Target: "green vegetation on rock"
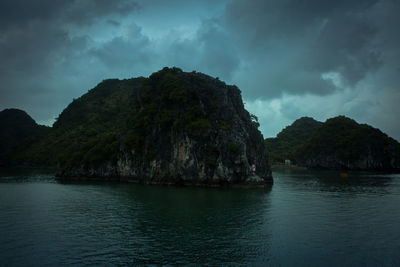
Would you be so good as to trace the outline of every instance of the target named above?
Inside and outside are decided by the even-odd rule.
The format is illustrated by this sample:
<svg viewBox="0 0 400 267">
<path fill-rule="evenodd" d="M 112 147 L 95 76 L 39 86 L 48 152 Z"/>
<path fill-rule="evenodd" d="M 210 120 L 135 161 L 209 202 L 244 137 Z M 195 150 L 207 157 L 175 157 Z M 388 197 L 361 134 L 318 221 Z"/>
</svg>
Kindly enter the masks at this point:
<svg viewBox="0 0 400 267">
<path fill-rule="evenodd" d="M 270 152 L 273 163 L 283 163 L 284 159 L 289 159 L 299 165 L 313 168 L 336 169 L 373 170 L 393 170 L 400 169 L 400 144 L 395 140 L 389 137 L 378 129 L 372 127 L 366 124 L 359 124 L 355 121 L 344 116 L 340 116 L 329 119 L 324 123 L 320 123 L 310 118 L 301 118 L 280 132 L 276 138 L 269 138 L 264 141 Z"/>
<path fill-rule="evenodd" d="M 247 170 L 250 163 L 257 162 L 259 175 L 267 180 L 271 178 L 267 154 L 261 134 L 257 129 L 258 123 L 256 117 L 248 113 L 244 108 L 239 89 L 235 86 L 229 86 L 219 80 L 201 73 L 193 72 L 187 73 L 176 67 L 166 68 L 154 73 L 148 79 L 143 77 L 123 80 L 113 79 L 105 80 L 82 96 L 72 101 L 59 116 L 51 129 L 39 138 L 27 140 L 10 155 L 16 161 L 49 166 L 59 166 L 62 176 L 87 177 L 91 176 L 106 177 L 127 177 L 160 183 L 169 182 L 177 183 L 181 179 L 194 182 L 217 183 L 221 179 L 243 183 L 248 174 L 241 170 Z"/>
<path fill-rule="evenodd" d="M 45 126 L 39 125 L 24 111 L 17 109 L 6 109 L 0 112 L 0 123 L 1 127 L 0 130 L 0 165 L 7 165 L 13 163 L 13 161 L 10 155 L 17 147 L 23 145 L 24 142 L 32 142 L 36 140 L 41 135 L 47 132 L 50 128 Z"/>
<path fill-rule="evenodd" d="M 276 138 L 269 138 L 265 139 L 265 145 L 267 146 L 272 164 L 278 164 L 283 163 L 287 159 L 291 160 L 294 163 L 296 163 L 297 152 L 301 146 L 303 146 L 311 137 L 322 124 L 322 123 L 317 121 L 312 118 L 308 117 L 303 117 L 298 119 L 291 125 L 286 127 L 278 134 Z"/>
<path fill-rule="evenodd" d="M 297 161 L 303 165 L 314 168 L 340 169 L 373 170 L 391 170 L 400 169 L 400 144 L 377 129 L 365 124 L 359 124 L 355 121 L 344 116 L 339 116 L 327 120 L 313 135 L 311 139 L 302 146 L 297 152 Z"/>
</svg>

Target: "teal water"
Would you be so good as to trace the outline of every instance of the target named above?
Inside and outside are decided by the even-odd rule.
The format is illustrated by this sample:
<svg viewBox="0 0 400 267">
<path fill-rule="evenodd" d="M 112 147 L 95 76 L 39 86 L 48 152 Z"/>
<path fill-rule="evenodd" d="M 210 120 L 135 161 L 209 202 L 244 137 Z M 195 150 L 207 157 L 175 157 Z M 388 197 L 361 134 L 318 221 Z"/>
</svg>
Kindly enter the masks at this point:
<svg viewBox="0 0 400 267">
<path fill-rule="evenodd" d="M 0 174 L 0 266 L 121 265 L 163 264 L 182 265 L 187 264 L 210 265 L 302 266 L 400 266 L 400 174 L 374 174 L 350 173 L 348 178 L 341 178 L 337 172 L 274 172 L 275 184 L 268 190 L 184 188 L 114 183 L 60 183 L 55 180 L 53 174 L 39 171 L 13 170 L 2 170 Z"/>
</svg>

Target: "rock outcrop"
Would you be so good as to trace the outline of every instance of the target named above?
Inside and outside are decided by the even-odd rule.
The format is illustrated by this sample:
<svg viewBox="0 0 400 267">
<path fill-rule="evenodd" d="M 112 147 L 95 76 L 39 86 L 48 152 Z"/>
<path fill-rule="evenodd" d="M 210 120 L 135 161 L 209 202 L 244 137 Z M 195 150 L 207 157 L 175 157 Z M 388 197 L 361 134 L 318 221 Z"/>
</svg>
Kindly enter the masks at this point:
<svg viewBox="0 0 400 267">
<path fill-rule="evenodd" d="M 400 144 L 377 129 L 365 124 L 359 124 L 355 121 L 344 116 L 340 116 L 329 119 L 323 123 L 310 118 L 304 117 L 295 121 L 292 125 L 288 126 L 279 133 L 276 138 L 269 138 L 264 141 L 270 152 L 271 158 L 275 164 L 283 163 L 285 159 L 290 159 L 294 164 L 312 169 L 349 170 L 353 170 L 396 171 L 400 170 Z"/>
<path fill-rule="evenodd" d="M 177 68 L 165 68 L 147 78 L 139 78 L 127 80 L 106 80 L 80 98 L 75 100 L 63 112 L 55 124 L 51 140 L 43 141 L 44 146 L 48 142 L 60 145 L 66 138 L 71 145 L 64 145 L 64 155 L 56 155 L 62 169 L 57 175 L 62 179 L 94 179 L 131 181 L 148 184 L 176 184 L 214 186 L 225 185 L 261 185 L 273 183 L 267 154 L 262 135 L 258 129 L 258 122 L 245 110 L 239 89 L 235 86 L 229 86 L 219 80 L 203 74 L 194 72 L 186 73 Z M 251 165 L 255 165 L 255 172 L 250 171 Z"/>
<path fill-rule="evenodd" d="M 378 129 L 372 127 L 366 124 L 359 124 L 355 121 L 349 118 L 343 116 L 339 116 L 327 120 L 297 152 L 297 162 L 301 165 L 309 168 L 326 169 L 355 170 L 394 171 L 400 170 L 400 145 L 397 141 L 383 133 Z"/>
<path fill-rule="evenodd" d="M 293 122 L 292 124 L 286 127 L 274 138 L 269 138 L 265 139 L 265 144 L 268 149 L 269 153 L 270 162 L 273 164 L 282 164 L 285 160 L 289 160 L 293 163 L 296 163 L 297 152 L 313 135 L 317 130 L 323 123 L 315 120 L 309 117 L 302 117 Z"/>
<path fill-rule="evenodd" d="M 18 164 L 12 157 L 13 152 L 17 149 L 17 147 L 23 144 L 23 142 L 30 138 L 34 138 L 44 133 L 49 130 L 49 127 L 38 125 L 25 111 L 18 109 L 5 109 L 0 112 L 0 166 L 8 166 Z"/>
</svg>

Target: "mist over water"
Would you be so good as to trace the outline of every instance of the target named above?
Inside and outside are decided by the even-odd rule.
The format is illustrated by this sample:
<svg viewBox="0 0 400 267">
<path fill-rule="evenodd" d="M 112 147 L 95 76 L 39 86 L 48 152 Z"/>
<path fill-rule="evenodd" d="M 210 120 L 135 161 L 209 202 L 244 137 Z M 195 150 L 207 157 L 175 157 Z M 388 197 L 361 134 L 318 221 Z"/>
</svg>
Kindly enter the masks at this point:
<svg viewBox="0 0 400 267">
<path fill-rule="evenodd" d="M 0 258 L 3 265 L 33 265 L 48 266 L 77 264 L 82 265 L 171 264 L 182 264 L 219 265 L 224 264 L 330 266 L 347 265 L 400 266 L 400 209 L 400 174 L 388 174 L 350 173 L 348 178 L 340 178 L 339 174 L 334 172 L 274 172 L 275 182 L 271 189 L 262 190 L 186 188 L 155 186 L 145 186 L 123 183 L 58 183 L 51 172 L 16 170 L 2 170 L 0 176 Z"/>
</svg>

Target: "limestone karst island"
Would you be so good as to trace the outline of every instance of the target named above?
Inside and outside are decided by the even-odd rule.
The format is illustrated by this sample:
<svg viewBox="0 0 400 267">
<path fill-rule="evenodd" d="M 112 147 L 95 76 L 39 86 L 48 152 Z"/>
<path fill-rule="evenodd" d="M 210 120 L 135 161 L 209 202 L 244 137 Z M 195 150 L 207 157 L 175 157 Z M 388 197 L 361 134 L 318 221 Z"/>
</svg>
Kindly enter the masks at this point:
<svg viewBox="0 0 400 267">
<path fill-rule="evenodd" d="M 194 72 L 186 73 L 177 68 L 165 68 L 146 78 L 142 77 L 124 80 L 113 79 L 105 80 L 79 98 L 74 100 L 60 115 L 52 128 L 38 130 L 33 124 L 30 118 L 23 122 L 31 127 L 32 136 L 20 142 L 14 141 L 3 144 L 20 144 L 9 149 L 10 153 L 3 155 L 3 161 L 42 166 L 56 166 L 59 170 L 57 175 L 61 179 L 89 179 L 129 181 L 147 184 L 166 184 L 212 186 L 231 185 L 257 185 L 272 184 L 272 179 L 267 150 L 262 135 L 258 129 L 257 118 L 245 110 L 239 89 L 235 86 L 230 86 L 219 80 L 203 74 Z M 8 139 L 15 137 L 11 132 Z M 2 113 L 12 113 L 6 110 Z"/>
</svg>

